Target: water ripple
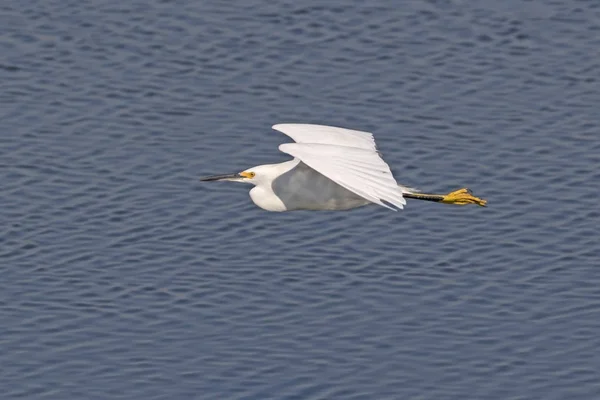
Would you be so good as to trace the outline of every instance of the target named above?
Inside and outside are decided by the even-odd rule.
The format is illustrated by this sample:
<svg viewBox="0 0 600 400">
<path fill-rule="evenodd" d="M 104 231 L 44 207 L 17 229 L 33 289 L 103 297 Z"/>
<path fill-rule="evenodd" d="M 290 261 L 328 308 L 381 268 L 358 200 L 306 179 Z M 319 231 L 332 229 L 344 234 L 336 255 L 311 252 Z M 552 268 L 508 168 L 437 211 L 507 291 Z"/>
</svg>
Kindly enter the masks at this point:
<svg viewBox="0 0 600 400">
<path fill-rule="evenodd" d="M 0 16 L 2 60 L 0 163 L 4 191 L 0 201 L 0 307 L 4 398 L 76 399 L 338 399 L 590 399 L 599 397 L 600 298 L 598 185 L 600 157 L 597 62 L 599 10 L 593 2 L 485 2 L 461 5 L 451 2 L 413 2 L 400 8 L 379 0 L 362 5 L 251 1 L 242 4 L 193 2 L 123 3 L 106 0 L 98 2 L 8 2 Z M 287 138 L 269 129 L 276 122 L 301 122 L 330 124 L 374 131 L 381 151 L 400 182 L 426 190 L 445 191 L 467 186 L 490 201 L 487 209 L 410 202 L 405 211 L 396 214 L 372 206 L 346 213 L 326 212 L 266 213 L 251 204 L 245 185 L 198 183 L 198 175 L 242 170 L 253 165 L 286 160 L 276 147 Z"/>
</svg>

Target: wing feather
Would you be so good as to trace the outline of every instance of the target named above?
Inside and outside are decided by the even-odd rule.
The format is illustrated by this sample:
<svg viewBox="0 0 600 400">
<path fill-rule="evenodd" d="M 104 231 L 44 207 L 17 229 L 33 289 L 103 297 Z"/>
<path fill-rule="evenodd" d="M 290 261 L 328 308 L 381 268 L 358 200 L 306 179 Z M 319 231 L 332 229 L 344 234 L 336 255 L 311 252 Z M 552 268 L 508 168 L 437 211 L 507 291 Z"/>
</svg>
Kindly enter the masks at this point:
<svg viewBox="0 0 600 400">
<path fill-rule="evenodd" d="M 406 202 L 399 187 L 386 163 L 373 148 L 365 148 L 318 143 L 287 143 L 279 146 L 280 151 L 291 155 L 348 190 L 376 204 L 392 209 L 386 202 L 402 210 Z"/>
<path fill-rule="evenodd" d="M 275 124 L 272 128 L 281 132 L 292 138 L 296 143 L 304 143 L 325 144 L 361 148 L 376 151 L 376 145 L 372 133 L 348 129 L 321 125 L 307 124 Z"/>
</svg>

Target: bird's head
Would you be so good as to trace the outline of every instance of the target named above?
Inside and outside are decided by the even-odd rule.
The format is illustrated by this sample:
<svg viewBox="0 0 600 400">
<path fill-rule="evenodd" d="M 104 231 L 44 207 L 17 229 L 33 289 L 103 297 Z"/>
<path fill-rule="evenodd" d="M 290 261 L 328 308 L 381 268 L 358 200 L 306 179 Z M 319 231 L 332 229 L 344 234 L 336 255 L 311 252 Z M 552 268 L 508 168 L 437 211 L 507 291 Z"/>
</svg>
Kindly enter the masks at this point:
<svg viewBox="0 0 600 400">
<path fill-rule="evenodd" d="M 227 181 L 242 182 L 257 185 L 267 181 L 271 181 L 273 178 L 273 170 L 271 165 L 261 165 L 243 171 L 239 173 L 209 176 L 200 178 L 200 181 Z"/>
</svg>

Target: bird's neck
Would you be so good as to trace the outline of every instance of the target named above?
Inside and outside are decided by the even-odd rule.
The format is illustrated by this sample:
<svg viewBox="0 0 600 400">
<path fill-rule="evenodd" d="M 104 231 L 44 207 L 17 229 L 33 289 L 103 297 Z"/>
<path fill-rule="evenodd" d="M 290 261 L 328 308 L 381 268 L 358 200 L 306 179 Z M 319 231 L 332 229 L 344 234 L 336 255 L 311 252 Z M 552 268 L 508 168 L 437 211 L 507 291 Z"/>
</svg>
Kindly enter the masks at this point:
<svg viewBox="0 0 600 400">
<path fill-rule="evenodd" d="M 267 187 L 260 185 L 262 186 L 256 186 L 250 190 L 250 196 L 253 202 L 259 207 L 267 211 L 282 212 L 287 210 L 283 202 L 273 191 L 271 187 Z"/>
<path fill-rule="evenodd" d="M 250 190 L 250 196 L 253 202 L 259 207 L 268 211 L 282 212 L 287 210 L 287 209 L 284 203 L 275 193 L 273 186 L 273 182 L 280 176 L 297 166 L 300 161 L 295 159 L 289 161 L 277 164 L 265 165 L 261 166 L 259 173 L 262 179 L 256 183 L 256 186 Z"/>
</svg>

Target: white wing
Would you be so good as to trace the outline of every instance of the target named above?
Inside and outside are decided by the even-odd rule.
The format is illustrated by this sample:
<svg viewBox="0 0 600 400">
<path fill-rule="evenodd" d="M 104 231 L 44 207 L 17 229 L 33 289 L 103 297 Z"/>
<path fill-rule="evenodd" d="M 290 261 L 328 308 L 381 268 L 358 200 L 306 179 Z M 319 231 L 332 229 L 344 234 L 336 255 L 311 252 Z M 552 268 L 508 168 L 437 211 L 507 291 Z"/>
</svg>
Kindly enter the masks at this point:
<svg viewBox="0 0 600 400">
<path fill-rule="evenodd" d="M 376 151 L 375 141 L 371 133 L 329 126 L 306 124 L 276 124 L 272 128 L 281 132 L 292 138 L 296 143 L 303 143 L 326 144 L 353 147 Z"/>
<path fill-rule="evenodd" d="M 280 150 L 300 160 L 310 167 L 343 187 L 367 200 L 385 207 L 396 210 L 383 202 L 391 204 L 400 209 L 407 203 L 388 166 L 373 148 L 368 149 L 364 148 L 317 143 L 287 143 L 279 146 Z"/>
</svg>

